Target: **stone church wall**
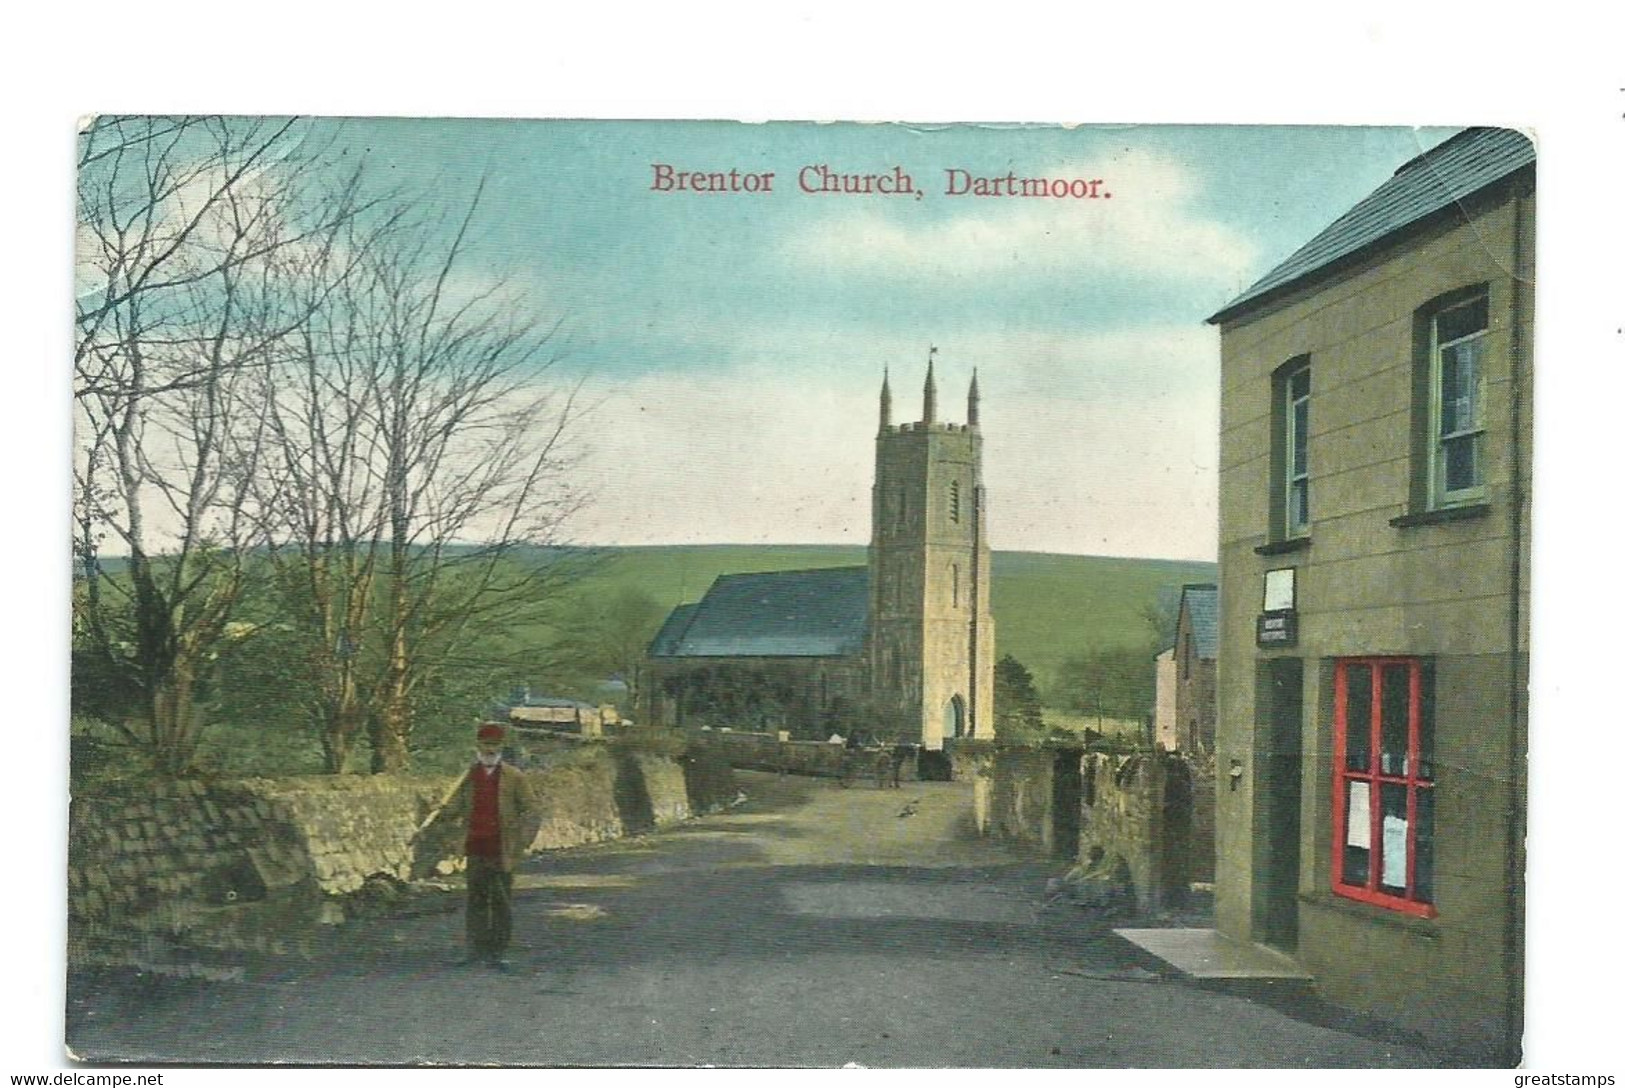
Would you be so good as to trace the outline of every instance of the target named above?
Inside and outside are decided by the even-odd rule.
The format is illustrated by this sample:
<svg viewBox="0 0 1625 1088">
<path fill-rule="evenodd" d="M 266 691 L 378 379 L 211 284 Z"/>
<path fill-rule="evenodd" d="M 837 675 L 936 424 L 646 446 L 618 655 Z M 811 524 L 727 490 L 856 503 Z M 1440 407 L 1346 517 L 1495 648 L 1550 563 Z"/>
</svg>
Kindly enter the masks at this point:
<svg viewBox="0 0 1625 1088">
<path fill-rule="evenodd" d="M 869 720 L 866 659 L 857 657 L 759 658 L 717 658 L 646 658 L 644 721 L 663 728 L 697 729 L 702 726 L 746 732 L 771 727 L 788 729 L 797 739 L 822 741 L 834 730 L 842 733 Z M 694 709 L 694 699 L 684 700 L 666 691 L 667 682 L 696 684 L 712 690 L 718 707 Z M 753 693 L 766 691 L 766 700 L 752 699 Z M 785 691 L 793 694 L 788 700 L 780 698 Z"/>
<path fill-rule="evenodd" d="M 716 753 L 735 768 L 777 772 L 781 770 L 788 774 L 834 777 L 839 775 L 846 750 L 844 745 L 821 741 L 779 740 L 776 734 L 767 733 L 711 730 L 696 735 L 695 744 Z M 914 765 L 911 760 L 904 767 L 903 778 L 914 778 Z"/>
</svg>

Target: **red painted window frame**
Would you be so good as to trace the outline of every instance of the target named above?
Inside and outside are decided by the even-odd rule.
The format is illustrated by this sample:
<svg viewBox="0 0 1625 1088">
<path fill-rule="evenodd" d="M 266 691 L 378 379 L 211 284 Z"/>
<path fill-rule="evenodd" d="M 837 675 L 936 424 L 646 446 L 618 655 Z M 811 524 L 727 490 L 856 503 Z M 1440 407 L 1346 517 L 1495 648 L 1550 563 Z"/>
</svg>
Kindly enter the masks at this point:
<svg viewBox="0 0 1625 1088">
<path fill-rule="evenodd" d="M 1420 658 L 1385 656 L 1337 658 L 1334 671 L 1334 737 L 1332 797 L 1332 893 L 1416 917 L 1431 918 L 1438 914 L 1435 904 L 1414 898 L 1416 863 L 1417 801 L 1419 790 L 1436 788 L 1437 781 L 1421 778 L 1420 746 L 1423 662 Z M 1406 849 L 1406 896 L 1380 890 L 1381 865 L 1381 784 L 1400 784 L 1406 787 L 1407 840 Z M 1407 752 L 1404 774 L 1381 773 L 1381 719 L 1383 666 L 1406 666 L 1408 691 Z M 1364 886 L 1343 883 L 1343 862 L 1347 831 L 1347 784 L 1353 780 L 1370 783 L 1371 822 L 1368 873 Z M 1347 769 L 1347 675 L 1350 666 L 1370 667 L 1372 679 L 1370 720 L 1365 724 L 1371 756 L 1369 772 L 1354 772 Z"/>
</svg>

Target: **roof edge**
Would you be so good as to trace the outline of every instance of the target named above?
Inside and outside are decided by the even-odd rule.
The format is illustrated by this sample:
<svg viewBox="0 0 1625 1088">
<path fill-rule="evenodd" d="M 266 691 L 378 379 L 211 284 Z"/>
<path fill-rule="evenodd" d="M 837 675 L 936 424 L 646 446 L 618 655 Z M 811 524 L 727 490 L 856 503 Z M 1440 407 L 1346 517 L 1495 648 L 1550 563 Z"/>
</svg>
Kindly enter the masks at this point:
<svg viewBox="0 0 1625 1088">
<path fill-rule="evenodd" d="M 1529 161 L 1462 193 L 1453 202 L 1387 231 L 1361 246 L 1251 297 L 1244 290 L 1240 297 L 1205 319 L 1204 324 L 1221 325 L 1236 318 L 1277 304 L 1285 297 L 1344 273 L 1403 240 L 1463 214 L 1463 205 L 1480 201 L 1489 194 L 1512 188 L 1536 172 L 1537 161 Z M 1451 143 L 1485 129 L 1467 129 L 1440 145 L 1409 160 L 1395 171 L 1395 176 L 1415 166 Z M 1504 129 L 1519 134 L 1533 143 L 1532 137 L 1518 129 Z M 1267 279 L 1271 272 L 1260 278 Z"/>
</svg>

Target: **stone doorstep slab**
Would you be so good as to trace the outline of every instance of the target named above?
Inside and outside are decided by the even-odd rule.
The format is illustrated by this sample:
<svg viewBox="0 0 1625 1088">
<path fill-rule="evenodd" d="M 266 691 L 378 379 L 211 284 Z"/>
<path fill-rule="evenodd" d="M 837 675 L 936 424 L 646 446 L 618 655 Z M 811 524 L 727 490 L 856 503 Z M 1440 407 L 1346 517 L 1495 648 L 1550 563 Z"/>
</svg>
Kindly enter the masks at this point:
<svg viewBox="0 0 1625 1088">
<path fill-rule="evenodd" d="M 1211 928 L 1149 928 L 1145 929 L 1117 929 L 1113 932 L 1193 978 L 1244 978 L 1311 979 L 1310 975 L 1283 953 L 1255 944 L 1244 943 L 1221 935 Z"/>
</svg>

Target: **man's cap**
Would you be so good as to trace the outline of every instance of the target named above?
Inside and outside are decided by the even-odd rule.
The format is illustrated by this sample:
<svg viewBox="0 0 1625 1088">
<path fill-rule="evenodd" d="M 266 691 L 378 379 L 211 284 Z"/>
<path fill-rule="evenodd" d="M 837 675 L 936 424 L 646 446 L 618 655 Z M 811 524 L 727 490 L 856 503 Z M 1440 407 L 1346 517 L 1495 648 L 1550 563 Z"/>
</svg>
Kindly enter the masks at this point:
<svg viewBox="0 0 1625 1088">
<path fill-rule="evenodd" d="M 477 730 L 477 740 L 497 742 L 502 741 L 506 733 L 499 723 L 484 723 Z"/>
</svg>

